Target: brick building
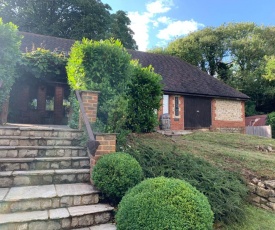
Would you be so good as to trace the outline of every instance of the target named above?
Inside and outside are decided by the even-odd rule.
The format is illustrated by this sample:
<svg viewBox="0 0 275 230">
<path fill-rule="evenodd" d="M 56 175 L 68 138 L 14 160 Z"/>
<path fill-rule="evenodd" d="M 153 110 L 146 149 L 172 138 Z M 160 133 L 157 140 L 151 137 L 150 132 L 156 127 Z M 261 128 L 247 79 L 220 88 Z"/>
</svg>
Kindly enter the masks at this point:
<svg viewBox="0 0 275 230">
<path fill-rule="evenodd" d="M 163 79 L 163 94 L 162 105 L 158 113 L 159 117 L 163 114 L 170 114 L 171 130 L 196 129 L 205 128 L 243 132 L 245 127 L 245 102 L 249 97 L 227 85 L 195 67 L 183 61 L 176 57 L 160 54 L 156 54 L 131 50 L 128 50 L 133 59 L 138 59 L 142 66 L 152 65 L 156 73 L 160 74 Z M 54 37 L 34 34 L 33 33 L 19 32 L 24 36 L 21 47 L 22 52 L 30 51 L 35 47 L 42 47 L 46 49 L 62 51 L 69 54 L 70 49 L 74 42 L 74 40 L 58 38 Z M 53 98 L 58 96 L 60 101 L 66 89 L 60 84 L 56 83 L 53 93 Z M 61 118 L 58 117 L 56 110 L 63 111 L 61 103 L 54 106 L 54 113 L 57 118 L 55 123 L 60 122 Z"/>
</svg>

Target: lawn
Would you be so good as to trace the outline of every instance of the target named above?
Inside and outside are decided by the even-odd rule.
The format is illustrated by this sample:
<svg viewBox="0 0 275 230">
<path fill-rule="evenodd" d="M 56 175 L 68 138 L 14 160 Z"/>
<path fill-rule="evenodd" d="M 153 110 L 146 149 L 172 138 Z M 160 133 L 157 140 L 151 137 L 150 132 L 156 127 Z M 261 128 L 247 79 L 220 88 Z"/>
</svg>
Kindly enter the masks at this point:
<svg viewBox="0 0 275 230">
<path fill-rule="evenodd" d="M 191 153 L 206 160 L 211 163 L 221 168 L 241 173 L 241 174 L 247 178 L 251 178 L 256 177 L 264 179 L 275 179 L 275 140 L 248 135 L 236 134 L 230 134 L 210 132 L 196 132 L 187 135 L 170 137 L 154 133 L 133 136 L 131 139 L 142 143 L 150 145 L 164 152 L 175 149 L 179 152 L 186 152 Z M 266 150 L 268 146 L 274 149 L 274 152 L 269 152 Z"/>
</svg>

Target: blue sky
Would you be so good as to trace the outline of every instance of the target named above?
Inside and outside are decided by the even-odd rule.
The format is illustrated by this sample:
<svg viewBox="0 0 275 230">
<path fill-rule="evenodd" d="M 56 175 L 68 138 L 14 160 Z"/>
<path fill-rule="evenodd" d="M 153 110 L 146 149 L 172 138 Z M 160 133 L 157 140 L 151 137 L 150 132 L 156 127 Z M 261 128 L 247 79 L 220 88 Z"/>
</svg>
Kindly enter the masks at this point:
<svg viewBox="0 0 275 230">
<path fill-rule="evenodd" d="M 216 27 L 228 22 L 253 22 L 258 25 L 271 26 L 275 26 L 275 0 L 102 0 L 103 3 L 107 3 L 112 7 L 113 11 L 122 10 L 126 11 L 132 22 L 131 28 L 135 33 L 134 39 L 136 40 L 140 50 L 144 51 L 151 48 L 159 46 L 163 47 L 172 40 L 178 37 L 185 36 L 189 33 L 209 26 Z"/>
</svg>

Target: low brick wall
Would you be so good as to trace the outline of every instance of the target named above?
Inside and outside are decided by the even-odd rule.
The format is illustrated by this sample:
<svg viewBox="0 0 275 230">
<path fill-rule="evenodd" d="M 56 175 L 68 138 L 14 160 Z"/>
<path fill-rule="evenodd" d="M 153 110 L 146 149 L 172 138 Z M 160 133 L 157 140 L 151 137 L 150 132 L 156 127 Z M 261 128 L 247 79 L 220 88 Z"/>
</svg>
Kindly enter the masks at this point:
<svg viewBox="0 0 275 230">
<path fill-rule="evenodd" d="M 102 155 L 114 152 L 116 151 L 116 134 L 112 134 L 106 133 L 108 134 L 97 134 L 95 135 L 97 142 L 98 140 L 100 144 L 97 150 L 96 151 L 95 156 L 91 158 L 91 168 L 95 165 L 97 161 Z"/>
<path fill-rule="evenodd" d="M 255 205 L 264 209 L 272 211 L 275 211 L 275 180 L 272 180 L 262 181 L 256 178 L 254 178 L 248 185 L 250 192 L 250 201 Z"/>
</svg>

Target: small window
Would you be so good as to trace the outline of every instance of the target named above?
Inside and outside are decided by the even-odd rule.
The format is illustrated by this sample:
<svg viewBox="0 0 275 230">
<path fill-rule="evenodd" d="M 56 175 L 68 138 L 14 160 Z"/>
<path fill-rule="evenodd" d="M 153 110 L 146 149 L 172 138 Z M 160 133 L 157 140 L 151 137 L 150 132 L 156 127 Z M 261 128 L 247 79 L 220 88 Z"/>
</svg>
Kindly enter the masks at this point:
<svg viewBox="0 0 275 230">
<path fill-rule="evenodd" d="M 179 97 L 176 96 L 175 99 L 175 116 L 179 116 Z"/>
</svg>

